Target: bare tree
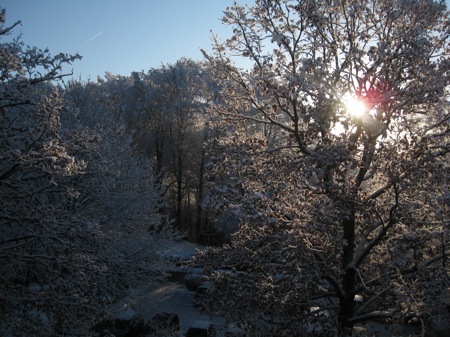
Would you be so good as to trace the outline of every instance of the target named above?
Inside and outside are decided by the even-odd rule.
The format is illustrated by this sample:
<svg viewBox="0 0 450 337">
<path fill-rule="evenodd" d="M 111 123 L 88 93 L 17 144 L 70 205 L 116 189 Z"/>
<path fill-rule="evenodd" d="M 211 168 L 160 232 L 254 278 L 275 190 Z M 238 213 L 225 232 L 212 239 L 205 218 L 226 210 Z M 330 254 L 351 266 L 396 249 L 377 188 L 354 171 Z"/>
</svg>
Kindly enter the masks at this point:
<svg viewBox="0 0 450 337">
<path fill-rule="evenodd" d="M 241 228 L 230 245 L 207 251 L 203 257 L 214 269 L 222 266 L 235 267 L 231 272 L 214 272 L 209 309 L 250 326 L 256 322 L 267 321 L 277 334 L 308 335 L 317 327 L 325 334 L 345 333 L 357 322 L 373 319 L 425 319 L 437 313 L 445 315 L 448 306 L 449 200 L 448 188 L 449 116 L 448 104 L 449 60 L 448 14 L 444 2 L 388 0 L 354 1 L 273 1 L 257 0 L 253 7 L 243 7 L 236 4 L 226 10 L 223 22 L 233 27 L 233 35 L 222 44 L 215 38 L 215 55 L 205 55 L 220 75 L 223 87 L 222 98 L 227 104 L 214 106 L 211 111 L 236 130 L 215 139 L 216 156 L 212 156 L 208 177 L 215 186 L 209 200 L 214 209 L 232 208 L 241 218 Z M 239 68 L 233 60 L 252 64 L 248 69 Z"/>
</svg>

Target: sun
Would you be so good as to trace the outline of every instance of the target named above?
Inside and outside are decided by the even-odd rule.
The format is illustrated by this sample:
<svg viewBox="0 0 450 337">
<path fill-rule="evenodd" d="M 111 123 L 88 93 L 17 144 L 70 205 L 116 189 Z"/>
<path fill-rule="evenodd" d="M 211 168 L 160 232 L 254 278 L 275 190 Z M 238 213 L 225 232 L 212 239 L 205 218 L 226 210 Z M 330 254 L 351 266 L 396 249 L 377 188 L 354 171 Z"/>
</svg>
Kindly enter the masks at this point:
<svg viewBox="0 0 450 337">
<path fill-rule="evenodd" d="M 367 123 L 370 119 L 371 111 L 367 101 L 360 97 L 355 96 L 349 93 L 345 93 L 341 98 L 341 107 L 343 108 L 340 112 L 338 120 L 333 126 L 331 132 L 335 135 L 342 135 L 348 131 L 349 123 L 348 125 L 349 119 L 353 121 L 352 125 L 363 123 Z"/>
<path fill-rule="evenodd" d="M 349 116 L 356 117 L 361 117 L 369 110 L 368 107 L 365 102 L 360 99 L 360 98 L 349 95 L 346 95 L 343 100 L 345 106 L 346 112 Z"/>
</svg>

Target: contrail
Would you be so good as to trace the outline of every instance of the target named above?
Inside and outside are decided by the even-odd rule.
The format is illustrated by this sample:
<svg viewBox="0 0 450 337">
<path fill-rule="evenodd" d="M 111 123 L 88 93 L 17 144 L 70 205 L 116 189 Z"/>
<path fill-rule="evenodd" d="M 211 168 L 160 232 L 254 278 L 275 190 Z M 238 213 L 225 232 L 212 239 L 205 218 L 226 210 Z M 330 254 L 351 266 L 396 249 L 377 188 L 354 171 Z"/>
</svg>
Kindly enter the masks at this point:
<svg viewBox="0 0 450 337">
<path fill-rule="evenodd" d="M 87 40 L 82 44 L 84 45 L 88 43 L 102 34 L 104 32 L 100 32 L 98 33 Z"/>
</svg>

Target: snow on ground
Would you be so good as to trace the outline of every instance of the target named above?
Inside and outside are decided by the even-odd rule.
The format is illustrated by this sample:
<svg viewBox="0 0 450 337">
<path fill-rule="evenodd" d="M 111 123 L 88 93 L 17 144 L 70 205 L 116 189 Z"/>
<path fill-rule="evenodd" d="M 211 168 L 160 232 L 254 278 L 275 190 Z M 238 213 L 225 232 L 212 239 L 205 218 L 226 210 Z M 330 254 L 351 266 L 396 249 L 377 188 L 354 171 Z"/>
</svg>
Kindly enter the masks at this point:
<svg viewBox="0 0 450 337">
<path fill-rule="evenodd" d="M 224 320 L 218 317 L 211 318 L 207 315 L 201 314 L 193 304 L 195 292 L 187 290 L 183 283 L 175 282 L 166 282 L 158 285 L 138 290 L 126 300 L 122 301 L 121 305 L 115 308 L 119 312 L 132 312 L 139 313 L 144 319 L 149 320 L 155 315 L 162 312 L 174 313 L 178 315 L 180 322 L 180 336 L 184 336 L 189 328 L 197 321 L 211 321 L 217 328 L 217 330 L 221 330 L 224 324 Z M 218 337 L 223 336 L 220 332 L 217 335 Z"/>
<path fill-rule="evenodd" d="M 167 247 L 163 248 L 158 252 L 161 257 L 172 257 L 179 258 L 187 260 L 191 258 L 199 252 L 197 251 L 203 251 L 205 248 L 205 246 L 185 241 L 175 241 L 168 245 Z"/>
<path fill-rule="evenodd" d="M 194 300 L 195 292 L 187 289 L 183 282 L 183 277 L 185 273 L 202 273 L 202 268 L 196 268 L 185 271 L 183 267 L 174 265 L 168 272 L 172 272 L 175 276 L 168 281 L 153 285 L 136 289 L 125 299 L 115 305 L 113 311 L 117 314 L 123 312 L 130 312 L 139 313 L 144 319 L 149 320 L 155 315 L 162 312 L 174 313 L 178 315 L 180 322 L 180 336 L 184 336 L 189 328 L 197 321 L 211 321 L 218 329 L 217 337 L 224 336 L 219 330 L 223 330 L 224 320 L 218 317 L 211 318 L 207 315 L 201 314 L 194 305 Z M 171 260 L 188 260 L 206 247 L 200 245 L 188 242 L 173 242 L 172 244 L 160 250 L 158 255 Z"/>
<path fill-rule="evenodd" d="M 137 303 L 136 308 L 145 318 L 149 319 L 159 312 L 168 312 L 177 314 L 180 320 L 180 327 L 181 335 L 184 336 L 188 329 L 197 321 L 207 321 L 211 320 L 217 326 L 223 324 L 223 319 L 216 318 L 212 320 L 207 315 L 201 314 L 193 304 L 194 297 L 195 293 L 186 289 L 183 284 L 170 283 L 149 291 L 139 304 Z"/>
</svg>

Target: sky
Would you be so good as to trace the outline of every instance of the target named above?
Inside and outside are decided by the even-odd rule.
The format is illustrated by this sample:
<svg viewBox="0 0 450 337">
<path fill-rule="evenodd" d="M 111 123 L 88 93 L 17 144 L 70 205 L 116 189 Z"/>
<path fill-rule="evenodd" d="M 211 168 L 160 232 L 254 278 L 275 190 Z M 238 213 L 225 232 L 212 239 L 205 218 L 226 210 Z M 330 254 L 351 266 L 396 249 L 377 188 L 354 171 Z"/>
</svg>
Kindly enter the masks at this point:
<svg viewBox="0 0 450 337">
<path fill-rule="evenodd" d="M 11 25 L 18 20 L 22 20 L 22 25 L 15 28 L 11 37 L 21 33 L 24 44 L 44 49 L 48 48 L 52 54 L 62 53 L 79 54 L 84 58 L 65 68 L 65 72 L 73 71 L 73 77 L 85 80 L 96 80 L 98 76 L 103 76 L 106 71 L 116 75 L 129 75 L 134 71 L 147 71 L 165 64 L 173 64 L 182 57 L 198 60 L 204 60 L 200 49 L 211 50 L 211 30 L 223 41 L 231 35 L 230 28 L 222 24 L 220 20 L 226 7 L 232 5 L 233 0 L 0 0 L 0 7 L 6 8 L 6 25 Z M 255 0 L 238 0 L 238 4 L 253 4 Z"/>
<path fill-rule="evenodd" d="M 23 24 L 15 28 L 10 37 L 16 36 L 21 33 L 23 42 L 27 45 L 43 49 L 48 48 L 53 55 L 61 52 L 71 54 L 79 53 L 84 58 L 63 69 L 67 72 L 73 71 L 73 77 L 85 80 L 96 80 L 98 76 L 103 76 L 106 71 L 116 75 L 129 75 L 134 71 L 147 71 L 165 64 L 172 64 L 183 57 L 195 60 L 204 60 L 200 49 L 211 50 L 211 30 L 223 40 L 230 36 L 229 27 L 222 24 L 220 20 L 226 7 L 232 5 L 233 0 L 0 0 L 0 7 L 6 8 L 6 25 L 9 26 L 20 19 Z M 237 0 L 239 4 L 253 3 L 253 0 Z"/>
</svg>

